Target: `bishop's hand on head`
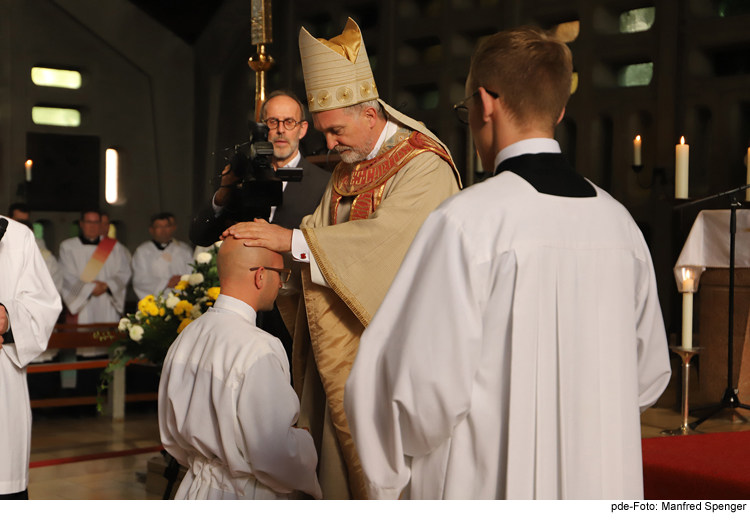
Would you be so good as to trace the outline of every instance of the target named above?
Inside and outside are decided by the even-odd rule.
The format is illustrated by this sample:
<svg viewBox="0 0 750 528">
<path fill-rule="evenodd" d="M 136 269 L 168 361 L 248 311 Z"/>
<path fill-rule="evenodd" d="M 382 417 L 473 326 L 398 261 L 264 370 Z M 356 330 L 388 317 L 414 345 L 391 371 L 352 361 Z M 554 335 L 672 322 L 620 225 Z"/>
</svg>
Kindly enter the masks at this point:
<svg viewBox="0 0 750 528">
<path fill-rule="evenodd" d="M 222 233 L 221 239 L 223 240 L 230 236 L 239 239 L 245 240 L 244 245 L 250 247 L 263 247 L 276 252 L 281 253 L 290 252 L 292 247 L 292 237 L 293 231 L 274 224 L 270 224 L 264 220 L 256 218 L 253 222 L 240 222 L 230 227 Z"/>
</svg>

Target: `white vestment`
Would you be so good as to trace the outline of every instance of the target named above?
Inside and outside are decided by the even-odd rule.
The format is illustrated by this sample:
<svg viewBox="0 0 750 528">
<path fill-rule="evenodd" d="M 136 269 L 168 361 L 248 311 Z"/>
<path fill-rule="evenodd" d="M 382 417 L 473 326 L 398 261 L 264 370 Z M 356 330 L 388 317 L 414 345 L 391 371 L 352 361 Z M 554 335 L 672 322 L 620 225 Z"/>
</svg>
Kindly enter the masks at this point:
<svg viewBox="0 0 750 528">
<path fill-rule="evenodd" d="M 47 249 L 44 239 L 39 238 L 35 238 L 35 241 L 42 255 L 44 261 L 52 278 L 58 293 L 62 292 L 63 276 L 63 272 L 58 263 L 56 258 L 49 249 Z"/>
<path fill-rule="evenodd" d="M 294 428 L 299 412 L 299 400 L 291 387 L 288 360 L 281 341 L 255 326 L 256 313 L 248 304 L 221 294 L 213 307 L 187 327 L 172 345 L 165 359 L 159 387 L 159 424 L 162 443 L 168 452 L 189 469 L 176 495 L 176 499 L 282 499 L 296 489 L 318 498 L 322 496 L 316 474 L 317 456 L 312 437 L 304 430 Z"/>
<path fill-rule="evenodd" d="M 131 276 L 130 257 L 124 246 L 117 242 L 94 280 L 107 283 L 108 291 L 97 297 L 91 296 L 95 286 L 94 282 L 82 282 L 80 276 L 98 246 L 93 244 L 83 244 L 79 237 L 74 237 L 61 242 L 59 253 L 59 263 L 63 270 L 63 300 L 71 314 L 78 315 L 77 324 L 85 324 L 105 322 L 118 322 L 123 314 L 128 282 Z M 77 354 L 87 356 L 106 353 L 107 347 L 88 347 L 79 349 Z"/>
<path fill-rule="evenodd" d="M 61 310 L 60 297 L 35 243 L 33 233 L 24 225 L 9 219 L 7 230 L 0 243 L 0 303 L 5 306 L 14 343 L 0 343 L 0 494 L 9 494 L 24 491 L 28 486 L 28 475 L 31 427 L 31 412 L 26 377 L 26 366 L 46 349 L 48 341 Z"/>
<path fill-rule="evenodd" d="M 656 401 L 670 379 L 668 349 L 650 253 L 639 229 L 624 207 L 594 185 L 596 197 L 574 198 L 542 193 L 519 175 L 505 171 L 448 199 L 426 219 L 375 317 L 365 331 L 345 391 L 345 409 L 366 477 L 370 498 L 398 498 L 403 489 L 412 499 L 643 499 L 640 413 Z"/>
<path fill-rule="evenodd" d="M 176 240 L 172 240 L 165 249 L 159 249 L 153 241 L 144 242 L 136 250 L 132 258 L 133 280 L 133 287 L 140 300 L 150 294 L 155 295 L 159 292 L 165 290 L 170 279 L 174 275 L 182 275 L 191 273 L 190 265 L 193 261 L 192 249 L 186 244 Z"/>
</svg>

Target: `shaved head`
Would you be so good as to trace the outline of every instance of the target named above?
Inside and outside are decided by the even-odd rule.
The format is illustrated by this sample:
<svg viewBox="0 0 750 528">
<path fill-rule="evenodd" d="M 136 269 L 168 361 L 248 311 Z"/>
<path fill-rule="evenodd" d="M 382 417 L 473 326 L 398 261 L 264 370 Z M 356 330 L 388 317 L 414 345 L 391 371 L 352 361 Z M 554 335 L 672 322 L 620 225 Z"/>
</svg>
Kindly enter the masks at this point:
<svg viewBox="0 0 750 528">
<path fill-rule="evenodd" d="M 271 309 L 281 284 L 279 274 L 274 271 L 264 270 L 250 271 L 250 268 L 260 267 L 265 268 L 283 268 L 283 257 L 278 253 L 259 247 L 246 247 L 243 240 L 228 237 L 223 241 L 217 256 L 217 265 L 221 289 L 221 293 L 243 300 L 257 311 L 261 311 Z"/>
</svg>

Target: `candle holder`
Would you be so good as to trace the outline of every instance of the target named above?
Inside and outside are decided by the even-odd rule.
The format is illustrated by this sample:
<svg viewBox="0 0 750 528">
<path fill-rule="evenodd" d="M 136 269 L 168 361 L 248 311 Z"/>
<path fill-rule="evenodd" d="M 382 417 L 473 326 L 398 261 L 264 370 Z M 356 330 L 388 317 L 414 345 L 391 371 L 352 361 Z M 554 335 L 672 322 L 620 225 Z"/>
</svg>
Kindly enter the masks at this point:
<svg viewBox="0 0 750 528">
<path fill-rule="evenodd" d="M 690 435 L 699 434 L 703 432 L 692 429 L 688 423 L 689 410 L 688 393 L 689 385 L 690 363 L 691 358 L 705 349 L 704 347 L 695 347 L 687 348 L 675 346 L 670 346 L 670 350 L 680 355 L 682 362 L 682 403 L 681 407 L 682 415 L 682 423 L 678 429 L 668 430 L 663 430 L 660 435 L 667 436 Z"/>
<path fill-rule="evenodd" d="M 696 293 L 698 290 L 700 278 L 702 273 L 706 269 L 702 266 L 696 266 L 689 265 L 685 266 L 679 266 L 674 268 L 674 273 L 679 293 Z"/>
<path fill-rule="evenodd" d="M 657 179 L 662 186 L 667 184 L 667 176 L 666 169 L 662 167 L 654 167 L 654 168 L 651 174 L 650 181 L 644 183 L 639 175 L 636 179 L 639 186 L 645 189 L 649 189 L 653 188 L 657 181 Z M 633 171 L 638 175 L 643 172 L 644 166 L 642 165 L 631 165 Z"/>
<path fill-rule="evenodd" d="M 640 165 L 632 165 L 632 168 L 634 172 L 638 174 L 639 173 L 643 170 L 643 166 L 642 164 Z"/>
</svg>

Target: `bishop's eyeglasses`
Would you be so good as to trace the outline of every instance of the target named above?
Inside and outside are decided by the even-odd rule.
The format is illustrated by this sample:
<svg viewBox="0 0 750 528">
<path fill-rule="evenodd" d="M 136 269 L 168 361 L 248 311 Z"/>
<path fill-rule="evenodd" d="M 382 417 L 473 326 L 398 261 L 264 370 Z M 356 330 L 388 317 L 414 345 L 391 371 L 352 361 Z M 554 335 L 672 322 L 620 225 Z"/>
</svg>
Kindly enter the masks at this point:
<svg viewBox="0 0 750 528">
<path fill-rule="evenodd" d="M 469 123 L 468 116 L 469 118 L 469 110 L 467 106 L 468 101 L 479 94 L 479 91 L 474 92 L 474 93 L 455 105 L 453 108 L 456 114 L 457 119 L 463 124 L 468 125 Z M 486 93 L 490 95 L 495 99 L 499 98 L 499 94 L 489 90 L 485 89 Z"/>
<path fill-rule="evenodd" d="M 281 269 L 270 267 L 262 267 L 267 270 L 275 271 L 279 273 L 280 279 L 282 283 L 287 283 L 290 278 L 292 270 L 286 269 Z M 260 267 L 254 267 L 249 269 L 249 271 L 255 271 L 260 269 Z"/>
<path fill-rule="evenodd" d="M 285 129 L 292 130 L 303 121 L 297 121 L 292 118 L 288 118 L 281 120 L 274 118 L 269 118 L 263 121 L 270 129 L 277 129 L 279 123 L 283 123 Z"/>
</svg>

